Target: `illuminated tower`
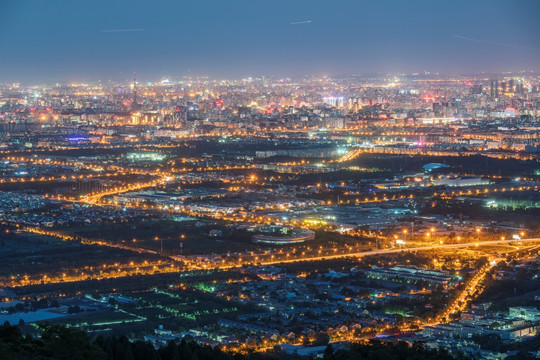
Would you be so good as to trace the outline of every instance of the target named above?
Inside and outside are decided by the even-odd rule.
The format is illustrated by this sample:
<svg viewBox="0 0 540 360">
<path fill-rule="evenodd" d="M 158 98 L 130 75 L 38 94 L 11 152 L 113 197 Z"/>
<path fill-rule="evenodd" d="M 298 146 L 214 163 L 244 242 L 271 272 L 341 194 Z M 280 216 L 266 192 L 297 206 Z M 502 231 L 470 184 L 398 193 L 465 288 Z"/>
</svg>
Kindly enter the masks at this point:
<svg viewBox="0 0 540 360">
<path fill-rule="evenodd" d="M 133 112 L 137 112 L 138 108 L 137 97 L 136 76 L 136 74 L 134 71 L 133 80 L 133 100 L 131 105 L 132 111 Z"/>
<path fill-rule="evenodd" d="M 490 89 L 490 94 L 491 98 L 496 98 L 499 96 L 498 85 L 498 81 L 496 80 L 491 80 Z"/>
<path fill-rule="evenodd" d="M 133 80 L 133 87 L 132 91 L 133 97 L 131 105 L 131 124 L 134 125 L 139 125 L 140 123 L 140 116 L 137 99 L 137 93 L 136 78 L 136 74 L 134 71 Z"/>
</svg>

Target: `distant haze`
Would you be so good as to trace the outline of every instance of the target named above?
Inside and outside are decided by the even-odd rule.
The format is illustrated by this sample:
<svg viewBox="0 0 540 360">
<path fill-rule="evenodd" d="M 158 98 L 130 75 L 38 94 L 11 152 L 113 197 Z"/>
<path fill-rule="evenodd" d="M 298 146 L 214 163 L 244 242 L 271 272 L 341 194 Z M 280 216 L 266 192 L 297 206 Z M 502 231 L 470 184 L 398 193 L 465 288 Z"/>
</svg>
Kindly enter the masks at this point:
<svg viewBox="0 0 540 360">
<path fill-rule="evenodd" d="M 306 74 L 325 75 L 349 73 L 397 72 L 493 72 L 527 70 L 540 71 L 540 0 L 459 0 L 455 1 L 351 0 L 276 0 L 272 1 L 252 0 L 189 0 L 96 0 L 92 1 L 38 0 L 0 1 L 0 82 L 30 82 L 112 80 L 130 79 L 134 70 L 142 81 L 185 75 L 205 75 L 221 78 L 234 78 L 265 75 L 294 76 Z"/>
</svg>

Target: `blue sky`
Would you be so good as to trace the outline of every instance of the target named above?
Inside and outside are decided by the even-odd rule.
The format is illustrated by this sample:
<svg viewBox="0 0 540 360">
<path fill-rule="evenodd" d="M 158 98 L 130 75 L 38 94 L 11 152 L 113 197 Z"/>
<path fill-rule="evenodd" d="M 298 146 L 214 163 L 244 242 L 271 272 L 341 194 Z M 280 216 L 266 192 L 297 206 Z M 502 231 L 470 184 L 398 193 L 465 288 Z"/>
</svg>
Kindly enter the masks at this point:
<svg viewBox="0 0 540 360">
<path fill-rule="evenodd" d="M 540 0 L 470 0 L 466 1 L 382 0 L 376 1 L 354 0 L 272 0 L 187 1 L 179 0 L 92 0 L 0 0 L 0 82 L 9 81 L 36 82 L 128 79 L 135 70 L 142 81 L 153 81 L 165 77 L 175 78 L 184 75 L 207 75 L 217 78 L 233 78 L 264 75 L 289 76 L 356 73 L 391 72 L 458 72 L 540 70 Z M 143 29 L 138 31 L 104 32 L 104 30 L 122 30 Z M 302 24 L 290 23 L 312 21 Z"/>
</svg>

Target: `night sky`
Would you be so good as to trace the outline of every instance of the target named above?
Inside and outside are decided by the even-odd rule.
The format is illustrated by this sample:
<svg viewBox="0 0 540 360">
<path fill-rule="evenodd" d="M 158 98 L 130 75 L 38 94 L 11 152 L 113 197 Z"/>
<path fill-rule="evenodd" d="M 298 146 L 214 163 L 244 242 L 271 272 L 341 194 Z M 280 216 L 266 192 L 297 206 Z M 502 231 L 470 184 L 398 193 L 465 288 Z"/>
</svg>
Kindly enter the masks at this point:
<svg viewBox="0 0 540 360">
<path fill-rule="evenodd" d="M 135 70 L 142 81 L 155 81 L 164 77 L 177 78 L 184 75 L 205 75 L 222 79 L 264 75 L 275 76 L 332 75 L 352 73 L 361 74 L 379 72 L 490 72 L 528 70 L 540 71 L 540 0 L 430 0 L 380 0 L 376 1 L 354 0 L 228 0 L 200 0 L 196 1 L 148 0 L 0 0 L 0 82 L 17 81 L 32 83 L 59 81 L 129 80 Z"/>
</svg>

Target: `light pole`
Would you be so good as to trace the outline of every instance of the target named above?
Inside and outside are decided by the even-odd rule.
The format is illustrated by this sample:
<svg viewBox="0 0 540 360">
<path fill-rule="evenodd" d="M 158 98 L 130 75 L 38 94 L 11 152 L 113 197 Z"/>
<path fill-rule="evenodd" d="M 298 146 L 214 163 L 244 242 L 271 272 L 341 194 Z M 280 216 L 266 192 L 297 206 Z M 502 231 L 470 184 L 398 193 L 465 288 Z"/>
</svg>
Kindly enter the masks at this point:
<svg viewBox="0 0 540 360">
<path fill-rule="evenodd" d="M 181 238 L 180 243 L 180 254 L 182 257 L 183 253 L 183 240 L 185 237 L 185 235 L 183 234 L 179 237 Z"/>
<path fill-rule="evenodd" d="M 157 241 L 159 239 L 161 244 L 160 243 L 161 247 L 160 245 L 161 250 L 160 253 L 163 253 L 163 239 L 161 238 L 158 238 L 157 236 L 153 239 Z"/>
</svg>

